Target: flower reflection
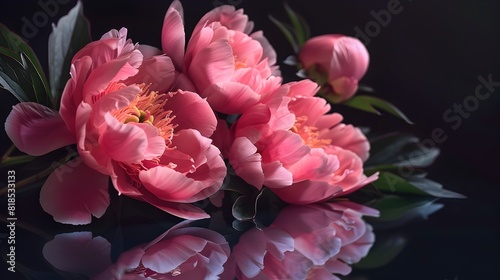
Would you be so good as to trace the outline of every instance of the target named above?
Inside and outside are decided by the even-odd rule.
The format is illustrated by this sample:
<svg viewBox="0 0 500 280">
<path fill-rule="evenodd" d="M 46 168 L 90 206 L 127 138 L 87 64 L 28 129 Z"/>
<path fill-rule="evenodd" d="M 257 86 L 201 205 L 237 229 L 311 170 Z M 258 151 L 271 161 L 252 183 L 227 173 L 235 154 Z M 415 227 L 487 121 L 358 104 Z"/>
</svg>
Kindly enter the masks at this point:
<svg viewBox="0 0 500 280">
<path fill-rule="evenodd" d="M 136 246 L 120 254 L 113 264 L 110 256 L 111 244 L 101 236 L 92 238 L 91 232 L 79 232 L 60 234 L 44 246 L 43 253 L 45 259 L 57 269 L 85 275 L 96 280 L 123 279 L 247 279 L 340 279 L 335 275 L 348 275 L 351 271 L 350 265 L 365 257 L 372 246 L 375 238 L 371 226 L 363 220 L 363 216 L 377 216 L 379 211 L 351 202 L 344 201 L 340 202 L 300 206 L 289 206 L 282 210 L 271 225 L 263 229 L 253 228 L 242 234 L 231 252 L 228 242 L 222 235 L 210 229 L 188 226 L 192 222 L 186 221 L 178 224 L 150 242 Z"/>
<path fill-rule="evenodd" d="M 54 239 L 46 244 L 43 250 L 44 257 L 55 267 L 62 270 L 83 274 L 95 280 L 126 279 L 213 279 L 222 273 L 224 264 L 230 253 L 229 245 L 223 236 L 209 229 L 194 227 L 187 227 L 185 223 L 180 223 L 147 244 L 137 246 L 121 254 L 115 263 L 103 268 L 102 258 L 97 257 L 92 260 L 87 257 L 92 254 L 109 257 L 110 247 L 108 242 L 99 237 L 92 239 L 90 233 L 75 232 L 57 235 Z M 96 238 L 103 249 L 102 251 L 96 250 L 96 246 L 88 246 L 96 243 Z M 89 267 L 82 269 L 82 261 L 87 261 L 83 263 Z M 103 269 L 95 273 L 98 267 Z"/>
<path fill-rule="evenodd" d="M 367 254 L 374 242 L 375 237 L 371 226 L 362 219 L 363 215 L 378 216 L 378 211 L 349 202 L 300 206 L 289 206 L 282 211 L 272 225 L 262 230 L 254 228 L 241 236 L 239 243 L 234 246 L 232 254 L 225 266 L 226 268 L 222 278 L 231 280 L 235 276 L 239 279 L 338 279 L 335 274 L 346 275 L 351 272 L 350 264 L 356 263 Z"/>
</svg>

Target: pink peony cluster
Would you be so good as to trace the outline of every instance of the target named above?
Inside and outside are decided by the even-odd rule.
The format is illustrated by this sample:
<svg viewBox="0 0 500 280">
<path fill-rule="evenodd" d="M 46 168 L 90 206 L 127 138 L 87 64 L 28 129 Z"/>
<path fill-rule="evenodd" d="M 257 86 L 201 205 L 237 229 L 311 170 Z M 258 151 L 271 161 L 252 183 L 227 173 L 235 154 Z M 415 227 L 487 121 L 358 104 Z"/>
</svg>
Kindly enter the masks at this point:
<svg viewBox="0 0 500 280">
<path fill-rule="evenodd" d="M 324 99 L 314 96 L 319 86 L 310 80 L 283 84 L 276 62 L 276 53 L 261 31 L 253 32 L 253 24 L 243 12 L 231 6 L 221 6 L 206 14 L 195 27 L 190 38 L 186 40 L 181 2 L 174 0 L 166 13 L 161 36 L 162 48 L 136 44 L 127 38 L 127 29 L 112 30 L 79 51 L 72 59 L 71 78 L 67 83 L 61 98 L 60 110 L 56 111 L 36 103 L 20 103 L 14 107 L 5 124 L 7 134 L 21 151 L 34 155 L 42 155 L 68 145 L 75 145 L 80 156 L 59 167 L 50 175 L 41 190 L 40 201 L 44 210 L 61 223 L 80 224 L 90 223 L 92 216 L 101 217 L 109 205 L 108 179 L 119 193 L 153 205 L 171 214 L 187 219 L 197 219 L 209 217 L 204 211 L 190 204 L 210 197 L 219 190 L 227 173 L 225 158 L 240 177 L 256 188 L 268 187 L 284 201 L 294 204 L 306 204 L 325 201 L 337 196 L 348 194 L 377 179 L 377 174 L 367 177 L 363 174 L 363 162 L 368 158 L 369 144 L 360 129 L 343 123 L 341 114 L 330 113 L 330 107 Z"/>
</svg>

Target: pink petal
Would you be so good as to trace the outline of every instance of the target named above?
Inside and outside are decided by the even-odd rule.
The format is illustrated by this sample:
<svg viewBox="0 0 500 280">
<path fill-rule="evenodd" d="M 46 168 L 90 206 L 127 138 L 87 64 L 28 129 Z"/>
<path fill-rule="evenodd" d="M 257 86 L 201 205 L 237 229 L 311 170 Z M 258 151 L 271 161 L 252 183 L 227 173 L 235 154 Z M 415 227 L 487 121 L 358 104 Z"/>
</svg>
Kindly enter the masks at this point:
<svg viewBox="0 0 500 280">
<path fill-rule="evenodd" d="M 147 268 L 159 273 L 166 273 L 173 270 L 203 250 L 207 244 L 207 240 L 201 238 L 188 235 L 182 235 L 163 240 L 147 249 L 142 259 L 142 264 Z"/>
<path fill-rule="evenodd" d="M 232 49 L 226 40 L 221 40 L 212 43 L 207 47 L 202 49 L 194 55 L 191 66 L 188 71 L 189 76 L 196 86 L 199 92 L 203 92 L 211 85 L 215 83 L 228 81 L 234 72 L 234 59 Z"/>
<path fill-rule="evenodd" d="M 258 41 L 261 45 L 263 49 L 263 57 L 268 59 L 268 65 L 272 65 L 276 64 L 277 60 L 277 56 L 276 52 L 265 36 L 264 36 L 262 31 L 258 31 L 253 33 L 252 32 L 251 36 L 253 39 Z"/>
<path fill-rule="evenodd" d="M 175 82 L 172 88 L 173 91 L 178 90 L 189 91 L 196 92 L 196 88 L 193 83 L 186 74 L 182 73 L 180 73 L 176 71 L 175 73 L 176 77 L 175 78 Z"/>
<path fill-rule="evenodd" d="M 218 119 L 217 124 L 216 130 L 215 131 L 211 137 L 215 146 L 218 147 L 221 152 L 221 154 L 223 158 L 227 158 L 229 154 L 229 150 L 232 142 L 231 138 L 232 138 L 228 125 L 225 120 L 221 119 Z"/>
<path fill-rule="evenodd" d="M 124 81 L 125 84 L 140 84 L 145 83 L 146 85 L 150 84 L 149 90 L 154 91 L 165 92 L 169 91 L 175 78 L 174 67 L 170 58 L 166 56 L 162 55 L 158 55 L 144 60 L 139 68 L 139 72 L 135 76 L 131 77 Z"/>
<path fill-rule="evenodd" d="M 176 133 L 176 135 L 173 139 L 172 144 L 177 149 L 167 149 L 161 159 L 161 164 L 167 164 L 171 162 L 177 165 L 174 169 L 177 172 L 183 174 L 188 178 L 202 183 L 198 193 L 194 194 L 189 198 L 181 200 L 177 200 L 177 202 L 192 202 L 204 199 L 213 194 L 219 189 L 226 174 L 226 168 L 219 151 L 215 146 L 211 145 L 210 139 L 202 136 L 198 131 L 191 129 L 185 129 Z"/>
<path fill-rule="evenodd" d="M 324 98 L 316 97 L 307 97 L 303 98 L 297 98 L 289 103 L 289 110 L 294 113 L 298 117 L 302 117 L 306 115 L 307 119 L 304 124 L 304 125 L 316 127 L 316 123 L 328 112 L 330 111 L 330 106 Z"/>
<path fill-rule="evenodd" d="M 333 34 L 331 35 L 326 35 L 314 37 L 308 40 L 307 43 L 302 46 L 299 55 L 299 59 L 305 70 L 315 64 L 320 64 L 324 71 L 328 71 L 330 67 L 330 62 L 332 59 L 334 48 L 334 44 L 342 35 Z"/>
<path fill-rule="evenodd" d="M 262 45 L 256 40 L 253 39 L 249 36 L 241 32 L 232 31 L 231 34 L 230 42 L 235 59 L 240 61 L 244 63 L 249 67 L 253 67 L 257 65 L 260 60 L 262 59 L 263 51 Z"/>
<path fill-rule="evenodd" d="M 365 216 L 377 217 L 381 214 L 380 213 L 379 211 L 373 208 L 347 200 L 343 200 L 345 201 L 341 201 L 334 203 L 329 204 L 332 208 L 333 209 L 337 211 L 345 211 L 346 209 L 350 209 L 355 211 Z"/>
<path fill-rule="evenodd" d="M 162 34 L 162 48 L 164 53 L 171 58 L 177 70 L 181 71 L 184 54 L 185 40 L 185 35 L 183 19 L 183 9 L 182 5 L 179 0 L 174 0 L 171 4 L 165 16 L 163 25 Z"/>
<path fill-rule="evenodd" d="M 117 57 L 117 51 L 119 43 L 119 39 L 114 37 L 110 34 L 107 38 L 103 38 L 99 40 L 91 42 L 84 47 L 76 53 L 72 60 L 73 65 L 76 61 L 85 57 L 89 57 L 91 59 L 94 69 L 102 64 L 109 62 Z"/>
<path fill-rule="evenodd" d="M 187 73 L 192 64 L 192 61 L 197 52 L 208 46 L 211 42 L 214 36 L 214 30 L 211 28 L 204 25 L 203 28 L 194 31 L 187 45 L 186 51 L 184 59 L 184 65 L 183 72 Z M 195 67 L 197 65 L 192 65 Z"/>
<path fill-rule="evenodd" d="M 267 242 L 267 246 L 266 250 L 276 258 L 280 260 L 283 260 L 285 256 L 285 252 L 294 251 L 294 239 L 286 232 L 276 227 L 268 227 L 263 230 L 265 235 L 265 238 Z"/>
<path fill-rule="evenodd" d="M 81 103 L 77 110 L 76 114 L 77 128 L 79 128 L 83 125 L 90 129 L 100 127 L 105 121 L 105 115 L 114 110 L 128 106 L 132 100 L 133 100 L 142 92 L 141 88 L 134 84 L 134 85 L 127 86 L 108 93 L 91 106 L 91 114 L 87 116 L 85 107 L 90 106 L 86 103 Z"/>
<path fill-rule="evenodd" d="M 264 182 L 264 175 L 261 164 L 262 160 L 261 155 L 257 153 L 257 149 L 247 138 L 241 137 L 236 139 L 235 139 L 231 148 L 229 156 L 229 160 L 231 165 L 237 174 L 248 183 L 254 186 L 259 189 L 261 189 Z"/>
<path fill-rule="evenodd" d="M 49 213 L 57 222 L 77 225 L 90 223 L 92 215 L 99 218 L 104 214 L 109 204 L 108 181 L 108 176 L 99 173 L 84 164 L 78 158 L 70 161 L 54 170 L 49 176 L 42 187 L 40 194 L 40 203 L 45 212 Z"/>
<path fill-rule="evenodd" d="M 343 191 L 343 195 L 350 193 L 358 189 L 372 181 L 378 179 L 378 173 L 371 176 L 374 178 L 367 179 L 363 172 L 363 164 L 361 160 L 357 155 L 350 151 L 334 146 L 329 146 L 324 148 L 327 153 L 336 155 L 338 157 L 340 164 L 339 169 L 335 171 L 334 176 L 331 180 L 331 183 L 342 187 Z"/>
<path fill-rule="evenodd" d="M 64 121 L 58 113 L 58 112 L 51 109 L 40 104 L 32 102 L 23 102 L 15 105 L 6 120 L 5 127 L 6 133 L 18 149 L 28 154 L 37 156 L 42 155 L 62 147 L 75 143 L 75 137 L 73 133 L 69 131 Z"/>
<path fill-rule="evenodd" d="M 323 204 L 310 204 L 312 205 L 295 206 L 291 205 L 282 210 L 276 220 L 274 221 L 273 226 L 277 227 L 285 231 L 293 237 L 298 237 L 305 234 L 309 234 L 321 229 L 328 227 L 335 221 L 342 217 L 342 212 L 338 211 L 334 211 Z"/>
<path fill-rule="evenodd" d="M 232 256 L 233 256 L 238 267 L 245 277 L 252 278 L 256 276 L 261 272 L 264 267 L 264 257 L 266 253 L 266 238 L 263 232 L 256 229 L 252 229 L 247 232 L 240 238 L 240 242 L 233 247 L 233 251 Z"/>
<path fill-rule="evenodd" d="M 169 97 L 164 110 L 171 110 L 175 116 L 173 123 L 178 125 L 177 130 L 188 129 L 194 129 L 199 131 L 204 137 L 210 137 L 216 129 L 217 124 L 217 120 L 213 111 L 209 104 L 196 93 L 185 91 L 179 91 Z"/>
<path fill-rule="evenodd" d="M 227 170 L 226 166 L 223 160 L 217 147 L 212 145 L 207 149 L 205 151 L 205 155 L 203 163 L 194 162 L 198 165 L 196 168 L 196 172 L 186 174 L 188 175 L 186 176 L 202 183 L 205 188 L 186 202 L 192 202 L 207 198 L 207 197 L 212 195 L 218 191 L 222 185 L 225 175 L 226 177 Z"/>
<path fill-rule="evenodd" d="M 72 233 L 65 233 L 56 235 L 53 239 L 45 244 L 42 251 L 44 257 L 51 265 L 60 270 L 75 273 L 80 273 L 89 276 L 93 276 L 104 270 L 107 266 L 111 265 L 111 244 L 104 238 L 100 236 L 92 238 L 92 232 L 74 232 Z"/>
<path fill-rule="evenodd" d="M 325 270 L 326 270 L 330 273 L 340 274 L 345 276 L 351 273 L 352 269 L 349 265 L 341 261 L 340 261 L 336 258 L 332 258 L 332 259 L 328 261 L 325 265 Z"/>
<path fill-rule="evenodd" d="M 258 141 L 263 137 L 262 133 L 271 134 L 274 128 L 269 125 L 271 118 L 273 117 L 270 108 L 264 104 L 257 104 L 245 112 L 238 120 L 233 126 L 235 133 L 235 137 L 245 137 L 249 139 L 252 143 L 256 143 Z"/>
<path fill-rule="evenodd" d="M 322 181 L 313 181 L 308 180 L 295 183 L 288 187 L 282 188 L 272 189 L 272 191 L 278 195 L 282 199 L 287 202 L 291 204 L 295 204 L 302 205 L 324 201 L 342 193 L 342 188 L 339 186 L 331 185 L 330 183 Z"/>
<path fill-rule="evenodd" d="M 226 5 L 222 5 L 215 8 L 203 16 L 195 27 L 195 31 L 213 22 L 220 22 L 221 24 L 229 29 L 247 33 L 251 31 L 252 23 L 248 21 L 248 15 L 244 14 L 242 9 L 236 10 L 234 6 Z"/>
<path fill-rule="evenodd" d="M 341 114 L 337 113 L 334 113 L 330 114 L 326 114 L 320 117 L 315 126 L 317 127 L 319 131 L 322 131 L 324 129 L 329 129 L 339 124 L 343 120 L 343 116 Z M 323 133 L 321 132 L 320 132 L 320 136 Z"/>
<path fill-rule="evenodd" d="M 333 223 L 333 227 L 335 227 L 336 231 L 336 236 L 342 239 L 343 246 L 356 242 L 360 237 L 364 235 L 367 230 L 366 223 L 361 219 L 362 215 L 354 210 L 348 209 L 343 212 L 342 218 L 338 220 Z"/>
<path fill-rule="evenodd" d="M 329 81 L 334 80 L 340 77 L 351 77 L 357 80 L 361 79 L 367 70 L 369 62 L 369 55 L 367 50 L 363 43 L 359 39 L 346 36 L 341 36 L 335 43 L 332 57 L 330 64 Z"/>
<path fill-rule="evenodd" d="M 99 144 L 109 157 L 119 162 L 132 163 L 137 163 L 145 159 L 148 160 L 158 157 L 162 155 L 166 147 L 165 140 L 158 133 L 158 129 L 146 123 L 129 123 L 125 124 L 121 123 L 109 114 L 105 114 L 106 125 L 106 129 L 103 131 L 99 140 Z"/>
<path fill-rule="evenodd" d="M 192 220 L 204 219 L 210 217 L 206 212 L 199 208 L 190 204 L 170 202 L 161 200 L 156 197 L 152 195 L 145 195 L 140 199 L 166 212 L 178 217 L 185 219 Z"/>
<path fill-rule="evenodd" d="M 154 168 L 140 172 L 139 177 L 143 185 L 158 198 L 162 200 L 175 202 L 179 201 L 183 202 L 203 190 L 204 187 L 202 183 L 189 178 L 185 175 L 167 167 L 159 166 Z"/>
<path fill-rule="evenodd" d="M 340 102 L 351 98 L 358 90 L 358 80 L 350 77 L 340 77 L 336 79 L 329 81 L 329 83 L 333 89 L 335 93 L 335 95 L 339 97 L 337 102 Z"/>
<path fill-rule="evenodd" d="M 90 57 L 86 56 L 76 61 L 71 66 L 70 71 L 71 79 L 67 82 L 61 97 L 60 114 L 71 132 L 75 134 L 75 117 L 77 109 L 79 105 L 83 100 L 83 96 L 82 91 L 92 65 L 92 61 Z"/>
<path fill-rule="evenodd" d="M 297 134 L 290 131 L 279 130 L 274 133 L 270 138 L 268 143 L 266 149 L 262 152 L 263 160 L 267 162 L 274 161 L 280 161 L 286 168 L 286 166 L 294 164 L 309 153 L 311 149 L 310 147 L 304 144 L 302 138 Z"/>
<path fill-rule="evenodd" d="M 333 139 L 331 144 L 342 148 L 351 151 L 357 155 L 364 161 L 368 160 L 369 154 L 370 145 L 366 137 L 359 128 L 353 126 L 340 123 L 327 132 L 328 131 L 321 132 L 320 137 L 324 139 Z"/>
<path fill-rule="evenodd" d="M 134 68 L 128 64 L 130 57 L 128 56 L 117 58 L 109 62 L 102 65 L 90 72 L 90 74 L 84 86 L 83 91 L 85 94 L 84 99 L 88 104 L 93 104 L 92 97 L 101 94 L 111 82 L 128 79 L 126 78 L 136 75 L 139 69 Z"/>
<path fill-rule="evenodd" d="M 140 44 L 137 49 L 143 54 L 143 59 L 145 60 L 150 58 L 154 56 L 157 56 L 162 55 L 163 51 L 153 46 L 148 45 L 144 44 Z"/>
<path fill-rule="evenodd" d="M 136 96 L 141 90 L 138 86 L 132 85 L 107 94 L 101 98 L 92 106 L 83 101 L 77 109 L 75 126 L 77 138 L 77 145 L 80 156 L 85 163 L 92 168 L 104 174 L 110 174 L 111 166 L 111 160 L 103 147 L 99 145 L 99 137 L 102 131 L 106 128 L 104 115 L 110 111 L 127 106 Z"/>
<path fill-rule="evenodd" d="M 132 271 L 138 267 L 145 252 L 140 246 L 131 249 L 121 254 L 115 264 L 108 267 L 108 268 L 97 275 L 91 277 L 91 280 L 104 280 L 115 279 L 140 280 L 144 278 L 139 275 L 135 274 L 127 274 Z"/>
<path fill-rule="evenodd" d="M 336 156 L 332 155 L 326 154 L 322 148 L 315 148 L 310 151 L 312 152 L 298 161 L 293 165 L 288 168 L 293 175 L 294 182 L 297 182 L 305 180 L 328 180 L 332 175 L 339 167 L 339 162 Z"/>
<path fill-rule="evenodd" d="M 298 98 L 299 97 L 311 97 L 315 95 L 318 91 L 320 86 L 316 83 L 308 79 L 307 79 L 295 82 L 290 82 L 285 85 L 289 85 L 289 90 L 286 96 Z"/>
<path fill-rule="evenodd" d="M 325 279 L 334 280 L 342 280 L 336 276 L 336 275 L 329 271 L 323 266 L 324 267 L 319 267 L 311 269 L 308 273 L 307 276 L 308 276 L 308 280 L 321 280 Z"/>
<path fill-rule="evenodd" d="M 119 195 L 125 195 L 134 198 L 142 197 L 143 195 L 139 190 L 136 185 L 136 181 L 134 181 L 126 171 L 119 163 L 113 162 L 113 171 L 110 176 L 114 186 L 117 191 Z"/>
<path fill-rule="evenodd" d="M 371 226 L 367 224 L 367 229 L 363 236 L 362 236 L 354 243 L 343 246 L 338 256 L 339 259 L 348 264 L 353 264 L 358 262 L 367 255 L 373 244 L 375 240 L 375 236 L 372 231 Z"/>
<path fill-rule="evenodd" d="M 190 173 L 194 172 L 199 166 L 206 163 L 207 159 L 207 150 L 209 150 L 211 146 L 211 141 L 209 138 L 202 136 L 200 132 L 194 129 L 184 129 L 177 132 L 172 141 L 172 145 L 176 147 L 176 150 L 184 154 L 189 156 L 192 160 L 192 169 L 187 172 Z M 164 156 L 168 156 L 168 152 L 167 150 Z M 181 171 L 186 173 L 186 170 Z"/>
<path fill-rule="evenodd" d="M 283 260 L 279 260 L 268 253 L 265 257 L 265 266 L 263 274 L 267 276 L 267 279 L 289 279 L 291 280 L 308 279 L 308 273 L 313 267 L 313 263 L 296 250 L 294 251 L 285 253 L 285 257 Z"/>
<path fill-rule="evenodd" d="M 277 188 L 289 186 L 293 183 L 293 175 L 290 171 L 283 167 L 281 163 L 277 161 L 269 163 L 263 163 L 262 168 L 265 176 L 264 185 L 270 188 Z"/>
<path fill-rule="evenodd" d="M 342 245 L 342 239 L 337 236 L 334 227 L 327 227 L 322 229 L 317 230 L 313 233 L 305 234 L 296 238 L 295 239 L 295 249 L 310 260 L 316 265 L 320 266 L 326 264 L 324 263 L 334 256 L 340 251 Z"/>
<path fill-rule="evenodd" d="M 260 95 L 253 91 L 250 87 L 245 84 L 234 82 L 225 82 L 221 83 L 215 83 L 206 88 L 200 96 L 205 97 L 215 111 L 216 111 L 228 114 L 235 114 L 242 113 L 253 105 L 257 103 L 260 98 Z"/>
</svg>

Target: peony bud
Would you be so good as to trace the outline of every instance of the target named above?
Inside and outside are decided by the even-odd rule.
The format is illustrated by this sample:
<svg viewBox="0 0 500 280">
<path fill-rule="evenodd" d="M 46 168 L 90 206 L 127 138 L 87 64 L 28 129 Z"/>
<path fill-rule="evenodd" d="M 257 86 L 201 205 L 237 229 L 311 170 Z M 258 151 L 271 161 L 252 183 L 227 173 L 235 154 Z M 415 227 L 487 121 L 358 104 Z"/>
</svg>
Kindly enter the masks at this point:
<svg viewBox="0 0 500 280">
<path fill-rule="evenodd" d="M 352 97 L 356 92 L 358 88 L 358 82 L 366 72 L 369 62 L 369 55 L 367 49 L 358 39 L 338 34 L 328 34 L 319 36 L 312 38 L 305 43 L 300 50 L 299 57 L 303 67 L 311 77 L 323 86 L 329 85 L 327 92 L 334 95 L 329 98 L 336 102 L 342 102 Z"/>
</svg>

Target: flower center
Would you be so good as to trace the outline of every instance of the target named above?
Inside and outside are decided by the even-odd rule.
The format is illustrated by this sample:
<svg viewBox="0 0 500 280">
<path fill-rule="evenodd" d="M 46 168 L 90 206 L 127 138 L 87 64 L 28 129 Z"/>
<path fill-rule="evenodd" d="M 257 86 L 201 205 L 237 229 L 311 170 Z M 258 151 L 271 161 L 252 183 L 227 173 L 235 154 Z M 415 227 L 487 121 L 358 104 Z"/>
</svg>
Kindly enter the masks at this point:
<svg viewBox="0 0 500 280">
<path fill-rule="evenodd" d="M 245 63 L 246 59 L 242 60 L 239 60 L 237 55 L 234 55 L 234 66 L 235 70 L 238 70 L 239 69 L 248 67 L 249 66 Z"/>
<path fill-rule="evenodd" d="M 294 125 L 291 129 L 291 131 L 299 135 L 302 139 L 305 144 L 312 148 L 322 148 L 330 144 L 331 144 L 331 139 L 319 139 L 319 133 L 317 127 L 304 125 L 307 120 L 307 116 L 300 116 L 302 117 L 297 117 Z"/>
<path fill-rule="evenodd" d="M 166 94 L 161 94 L 155 91 L 149 91 L 149 86 L 142 84 L 140 86 L 142 90 L 128 106 L 115 111 L 113 114 L 117 120 L 125 124 L 133 122 L 138 123 L 145 123 L 153 126 L 157 128 L 160 136 L 162 136 L 165 140 L 168 147 L 171 142 L 174 134 L 174 129 L 178 126 L 171 123 L 175 117 L 170 110 L 165 110 L 164 107 L 168 99 Z"/>
</svg>

